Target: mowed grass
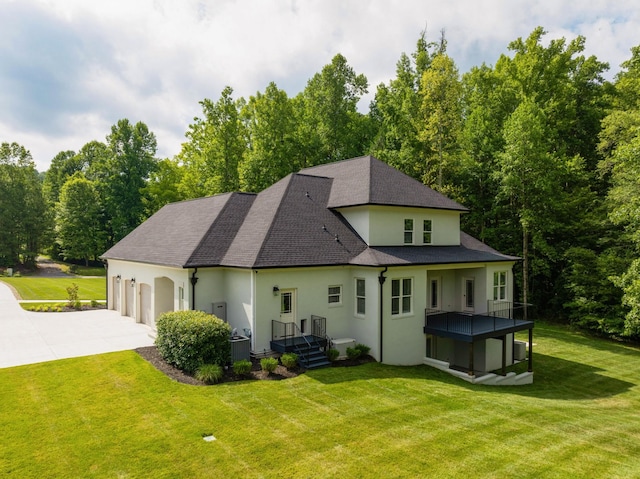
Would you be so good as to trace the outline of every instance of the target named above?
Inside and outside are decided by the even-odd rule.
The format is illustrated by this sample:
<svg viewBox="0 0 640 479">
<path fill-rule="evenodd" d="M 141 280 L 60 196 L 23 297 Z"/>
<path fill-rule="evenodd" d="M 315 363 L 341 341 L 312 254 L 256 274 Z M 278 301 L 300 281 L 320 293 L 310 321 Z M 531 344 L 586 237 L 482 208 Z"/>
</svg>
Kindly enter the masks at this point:
<svg viewBox="0 0 640 479">
<path fill-rule="evenodd" d="M 22 277 L 3 277 L 0 280 L 12 286 L 16 289 L 22 300 L 64 300 L 68 298 L 67 288 L 75 284 L 79 287 L 78 292 L 80 300 L 105 300 L 106 293 L 105 278 L 95 277 L 88 278 L 76 277 L 63 278 L 33 277 L 24 276 Z"/>
<path fill-rule="evenodd" d="M 198 388 L 173 382 L 132 351 L 0 369 L 0 475 L 7 477 L 59 477 L 186 478 L 234 477 L 251 478 L 362 477 L 515 478 L 640 478 L 640 351 L 636 348 L 586 337 L 556 326 L 538 324 L 534 331 L 534 385 L 516 387 L 474 386 L 428 367 L 393 367 L 375 363 L 356 367 L 322 369 L 281 381 L 251 381 Z M 212 443 L 202 440 L 207 433 L 217 438 Z"/>
</svg>

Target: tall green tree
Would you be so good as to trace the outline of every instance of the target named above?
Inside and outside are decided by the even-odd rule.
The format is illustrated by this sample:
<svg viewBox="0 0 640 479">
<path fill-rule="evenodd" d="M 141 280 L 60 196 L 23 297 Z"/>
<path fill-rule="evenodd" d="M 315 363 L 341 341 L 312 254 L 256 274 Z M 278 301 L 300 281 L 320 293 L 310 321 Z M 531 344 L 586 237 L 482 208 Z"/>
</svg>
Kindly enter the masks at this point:
<svg viewBox="0 0 640 479">
<path fill-rule="evenodd" d="M 301 167 L 298 163 L 298 145 L 295 134 L 297 128 L 295 112 L 293 104 L 284 91 L 279 89 L 272 81 L 265 90 L 264 94 L 259 92 L 250 98 L 242 113 L 243 118 L 247 126 L 248 147 L 240 168 L 241 190 L 258 192 L 273 184 L 288 174 L 296 171 Z"/>
<path fill-rule="evenodd" d="M 200 102 L 203 112 L 203 118 L 196 117 L 186 133 L 188 141 L 183 144 L 179 157 L 185 169 L 180 188 L 182 196 L 192 198 L 239 190 L 239 167 L 246 149 L 244 126 L 241 120 L 240 111 L 244 103 L 244 99 L 233 100 L 233 88 L 226 86 L 217 102 L 207 99 Z"/>
<path fill-rule="evenodd" d="M 166 204 L 186 199 L 180 190 L 184 170 L 177 159 L 165 159 L 158 162 L 156 168 L 150 173 L 150 177 L 143 191 L 143 199 L 145 203 L 145 216 L 151 216 Z"/>
<path fill-rule="evenodd" d="M 426 41 L 426 31 L 423 31 L 418 39 L 415 52 L 410 55 L 403 53 L 396 65 L 396 77 L 390 81 L 388 85 L 382 84 L 378 85 L 375 98 L 370 107 L 370 116 L 376 132 L 370 147 L 372 154 L 410 176 L 422 181 L 424 174 L 424 149 L 419 136 L 419 132 L 423 126 L 421 115 L 421 100 L 418 92 L 423 74 L 429 67 L 435 55 L 444 52 L 446 44 L 443 37 L 440 45 Z"/>
<path fill-rule="evenodd" d="M 423 73 L 420 83 L 419 95 L 421 100 L 419 116 L 421 120 L 421 126 L 418 130 L 418 136 L 424 148 L 424 168 L 422 176 L 423 183 L 430 185 L 441 191 L 451 193 L 454 187 L 455 175 L 459 169 L 460 147 L 460 138 L 462 126 L 462 86 L 457 69 L 453 60 L 444 53 L 439 53 L 432 60 L 429 66 Z M 445 185 L 445 174 L 448 178 Z"/>
<path fill-rule="evenodd" d="M 362 155 L 370 142 L 371 134 L 367 117 L 357 111 L 357 105 L 363 94 L 367 93 L 368 81 L 364 75 L 356 73 L 342 54 L 336 54 L 330 64 L 325 66 L 320 73 L 315 74 L 308 82 L 303 92 L 298 95 L 294 102 L 297 111 L 298 125 L 298 140 L 301 156 L 301 167 L 316 165 Z"/>
<path fill-rule="evenodd" d="M 77 171 L 82 171 L 82 169 L 75 160 L 76 153 L 71 150 L 59 152 L 52 160 L 48 170 L 46 171 L 43 182 L 43 191 L 48 202 L 53 205 L 58 201 L 62 185 Z"/>
<path fill-rule="evenodd" d="M 102 227 L 99 195 L 93 183 L 85 178 L 82 173 L 78 172 L 65 182 L 61 189 L 59 201 L 56 205 L 56 238 L 65 259 L 83 259 L 87 266 L 90 259 L 95 259 L 104 251 L 106 235 Z"/>
<path fill-rule="evenodd" d="M 543 232 L 549 220 L 547 213 L 557 190 L 555 181 L 558 177 L 557 163 L 548 152 L 546 121 L 543 111 L 531 100 L 525 99 L 504 124 L 505 147 L 500 159 L 500 171 L 498 172 L 502 194 L 506 197 L 518 215 L 520 225 L 523 265 L 523 278 L 522 282 L 523 300 L 526 304 L 529 299 L 530 247 L 532 233 Z"/>
<path fill-rule="evenodd" d="M 21 263 L 29 266 L 33 266 L 41 247 L 41 241 L 48 227 L 46 212 L 46 204 L 42 191 L 42 183 L 29 151 L 17 143 L 1 143 L 0 148 L 0 263 L 9 266 L 15 266 Z"/>
<path fill-rule="evenodd" d="M 104 205 L 109 228 L 109 234 L 108 245 L 117 242 L 141 223 L 146 217 L 145 212 L 144 189 L 150 174 L 156 167 L 156 137 L 142 121 L 132 125 L 127 119 L 121 119 L 111 128 L 111 132 L 107 137 L 108 157 L 100 158 L 97 164 L 92 165 L 92 169 L 99 177 L 96 184 Z"/>
</svg>

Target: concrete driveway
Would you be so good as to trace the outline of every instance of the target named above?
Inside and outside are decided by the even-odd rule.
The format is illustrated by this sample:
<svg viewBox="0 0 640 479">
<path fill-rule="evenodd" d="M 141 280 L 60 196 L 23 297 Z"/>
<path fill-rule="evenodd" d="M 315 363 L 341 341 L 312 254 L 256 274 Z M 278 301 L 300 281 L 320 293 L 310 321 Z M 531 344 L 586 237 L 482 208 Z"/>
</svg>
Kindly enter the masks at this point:
<svg viewBox="0 0 640 479">
<path fill-rule="evenodd" d="M 18 303 L 9 287 L 0 281 L 0 368 L 22 365 L 73 357 L 86 356 L 153 345 L 154 341 L 150 335 L 153 331 L 147 326 L 136 322 L 131 318 L 123 317 L 117 312 L 110 310 L 99 310 L 59 313 L 36 313 L 24 311 Z"/>
</svg>

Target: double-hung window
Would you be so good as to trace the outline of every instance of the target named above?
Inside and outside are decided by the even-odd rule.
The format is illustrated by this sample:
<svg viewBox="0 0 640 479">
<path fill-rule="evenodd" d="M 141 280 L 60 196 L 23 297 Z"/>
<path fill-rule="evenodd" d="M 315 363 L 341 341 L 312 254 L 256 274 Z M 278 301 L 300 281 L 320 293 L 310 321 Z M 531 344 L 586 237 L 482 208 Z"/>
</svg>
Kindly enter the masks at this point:
<svg viewBox="0 0 640 479">
<path fill-rule="evenodd" d="M 426 244 L 431 244 L 432 242 L 432 220 L 423 220 L 423 243 Z"/>
<path fill-rule="evenodd" d="M 328 286 L 328 301 L 329 305 L 340 305 L 342 302 L 342 285 L 336 286 Z"/>
<path fill-rule="evenodd" d="M 493 299 L 496 301 L 507 301 L 507 271 L 501 271 L 499 272 L 494 272 L 493 283 Z"/>
<path fill-rule="evenodd" d="M 414 240 L 413 241 L 414 227 L 414 220 L 412 219 L 404 219 L 404 244 L 413 244 Z"/>
<path fill-rule="evenodd" d="M 399 279 L 392 279 L 391 308 L 391 315 L 409 314 L 412 312 L 412 278 L 403 278 Z"/>
<path fill-rule="evenodd" d="M 365 280 L 357 277 L 356 282 L 356 311 L 356 315 L 361 316 L 365 316 L 365 306 L 366 302 L 365 293 Z"/>
</svg>

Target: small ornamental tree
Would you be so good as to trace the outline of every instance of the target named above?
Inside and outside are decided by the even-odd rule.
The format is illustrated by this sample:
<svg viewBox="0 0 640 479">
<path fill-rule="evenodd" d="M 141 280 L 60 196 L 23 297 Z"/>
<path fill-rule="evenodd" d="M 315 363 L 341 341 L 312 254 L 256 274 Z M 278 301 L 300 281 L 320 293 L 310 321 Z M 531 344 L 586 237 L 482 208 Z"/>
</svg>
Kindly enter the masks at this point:
<svg viewBox="0 0 640 479">
<path fill-rule="evenodd" d="M 216 364 L 223 366 L 230 362 L 230 344 L 229 339 L 231 330 L 228 324 L 216 317 L 200 311 L 176 311 L 165 313 L 160 316 L 156 322 L 157 330 L 157 337 L 155 342 L 159 352 L 167 362 L 188 373 L 194 373 L 202 364 Z"/>
</svg>

